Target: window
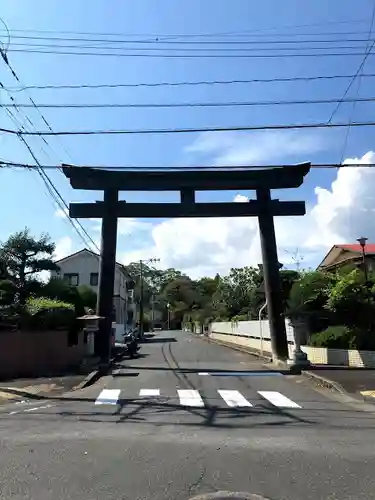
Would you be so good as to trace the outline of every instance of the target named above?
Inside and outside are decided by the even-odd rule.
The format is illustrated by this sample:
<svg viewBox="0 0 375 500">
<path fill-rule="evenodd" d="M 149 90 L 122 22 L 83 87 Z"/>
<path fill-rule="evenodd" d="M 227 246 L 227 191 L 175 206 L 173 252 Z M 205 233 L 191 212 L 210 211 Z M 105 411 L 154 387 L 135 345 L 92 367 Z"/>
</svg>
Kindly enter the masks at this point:
<svg viewBox="0 0 375 500">
<path fill-rule="evenodd" d="M 79 274 L 77 273 L 65 273 L 64 275 L 64 279 L 69 285 L 74 286 L 78 286 L 79 282 Z"/>
<path fill-rule="evenodd" d="M 90 285 L 93 286 L 98 286 L 98 280 L 99 282 L 98 277 L 99 277 L 98 273 L 91 273 L 90 276 Z"/>
</svg>

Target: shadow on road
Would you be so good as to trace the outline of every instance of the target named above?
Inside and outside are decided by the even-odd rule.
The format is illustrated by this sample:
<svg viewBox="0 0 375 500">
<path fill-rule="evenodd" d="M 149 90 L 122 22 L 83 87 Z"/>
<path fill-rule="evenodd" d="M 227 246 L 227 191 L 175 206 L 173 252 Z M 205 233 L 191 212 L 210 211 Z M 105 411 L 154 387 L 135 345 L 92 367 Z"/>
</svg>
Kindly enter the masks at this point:
<svg viewBox="0 0 375 500">
<path fill-rule="evenodd" d="M 122 368 L 138 370 L 161 371 L 165 371 L 169 372 L 171 371 L 188 374 L 189 373 L 193 374 L 200 373 L 206 373 L 210 374 L 213 373 L 217 376 L 224 375 L 222 376 L 234 374 L 232 376 L 246 376 L 247 373 L 253 376 L 257 374 L 260 376 L 266 376 L 267 374 L 271 376 L 284 375 L 291 375 L 295 376 L 295 374 L 291 373 L 290 370 L 275 370 L 271 369 L 257 370 L 245 369 L 247 370 L 235 370 L 215 368 L 207 368 L 203 366 L 198 368 L 185 368 L 181 367 L 177 368 L 170 367 L 156 366 L 150 366 L 126 364 L 127 365 L 122 365 Z"/>
<path fill-rule="evenodd" d="M 146 346 L 147 344 L 156 343 L 164 343 L 177 342 L 177 339 L 174 337 L 156 337 L 152 338 L 148 338 L 145 342 Z"/>
<path fill-rule="evenodd" d="M 156 427 L 173 426 L 218 429 L 246 429 L 268 427 L 316 428 L 318 432 L 319 427 L 326 429 L 365 430 L 375 430 L 374 416 L 364 412 L 354 412 L 348 409 L 338 410 L 329 410 L 336 415 L 331 418 L 325 419 L 326 408 L 315 409 L 313 418 L 306 418 L 302 415 L 310 411 L 298 409 L 298 415 L 293 411 L 260 404 L 254 407 L 242 408 L 224 408 L 213 405 L 208 405 L 204 408 L 188 407 L 169 401 L 164 401 L 159 398 L 154 400 L 139 398 L 132 399 L 121 399 L 113 412 L 108 406 L 104 410 L 98 409 L 60 408 L 53 414 L 41 410 L 30 413 L 18 413 L 17 418 L 35 418 L 42 415 L 50 418 L 54 416 L 67 421 L 73 419 L 81 422 L 125 424 L 144 424 Z M 15 417 L 8 415 L 2 415 L 2 419 Z"/>
</svg>

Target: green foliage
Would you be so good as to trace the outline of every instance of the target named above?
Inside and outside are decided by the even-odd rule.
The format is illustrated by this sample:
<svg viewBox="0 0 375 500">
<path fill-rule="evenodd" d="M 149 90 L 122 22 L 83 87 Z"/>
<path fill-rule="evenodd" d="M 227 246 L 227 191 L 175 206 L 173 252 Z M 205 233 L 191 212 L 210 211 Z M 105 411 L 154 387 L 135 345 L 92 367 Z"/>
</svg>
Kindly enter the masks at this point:
<svg viewBox="0 0 375 500">
<path fill-rule="evenodd" d="M 375 350 L 375 336 L 373 332 L 368 332 L 357 328 L 353 328 L 343 325 L 329 326 L 326 330 L 312 335 L 309 342 L 310 346 L 338 349 L 374 350 Z"/>
<path fill-rule="evenodd" d="M 81 300 L 82 305 L 87 308 L 94 309 L 96 309 L 97 299 L 97 295 L 95 291 L 90 287 L 86 285 L 81 285 L 77 287 L 77 291 L 79 296 Z"/>
<path fill-rule="evenodd" d="M 352 346 L 353 334 L 347 326 L 341 325 L 336 326 L 330 326 L 325 330 L 321 332 L 313 334 L 310 339 L 309 344 L 315 347 L 320 347 L 342 349 L 349 349 L 353 348 Z"/>
<path fill-rule="evenodd" d="M 15 284 L 17 291 L 15 298 L 22 307 L 26 303 L 27 296 L 38 291 L 38 284 L 37 275 L 42 271 L 56 270 L 59 267 L 52 261 L 52 256 L 55 249 L 55 245 L 47 234 L 42 234 L 38 240 L 32 236 L 27 228 L 10 236 L 6 242 L 1 245 L 0 252 L 0 256 L 2 271 L 2 275 L 6 274 L 8 278 Z"/>
<path fill-rule="evenodd" d="M 65 302 L 52 299 L 45 297 L 40 297 L 38 298 L 30 298 L 27 300 L 23 317 L 23 325 L 32 330 L 38 329 L 41 330 L 51 330 L 64 328 L 69 329 L 71 328 L 76 318 L 74 305 Z"/>
<path fill-rule="evenodd" d="M 326 305 L 327 309 L 334 313 L 337 321 L 348 326 L 357 327 L 371 331 L 375 325 L 374 322 L 375 306 L 374 299 L 374 283 L 366 285 L 363 273 L 356 269 L 354 269 L 347 274 L 340 277 L 332 287 Z"/>
<path fill-rule="evenodd" d="M 12 304 L 17 290 L 15 285 L 12 280 L 7 279 L 4 279 L 0 280 L 0 305 L 4 306 L 8 306 Z"/>
<path fill-rule="evenodd" d="M 49 310 L 47 311 L 54 310 L 65 310 L 74 311 L 74 305 L 61 301 L 51 299 L 47 297 L 40 297 L 38 298 L 31 298 L 27 300 L 26 306 L 26 310 L 29 315 L 34 316 L 44 311 Z"/>
<path fill-rule="evenodd" d="M 329 325 L 330 321 L 331 315 L 326 306 L 332 284 L 335 283 L 336 275 L 331 274 L 319 271 L 307 272 L 291 286 L 286 314 L 289 318 L 301 320 L 305 322 L 310 332 L 322 331 Z"/>
</svg>

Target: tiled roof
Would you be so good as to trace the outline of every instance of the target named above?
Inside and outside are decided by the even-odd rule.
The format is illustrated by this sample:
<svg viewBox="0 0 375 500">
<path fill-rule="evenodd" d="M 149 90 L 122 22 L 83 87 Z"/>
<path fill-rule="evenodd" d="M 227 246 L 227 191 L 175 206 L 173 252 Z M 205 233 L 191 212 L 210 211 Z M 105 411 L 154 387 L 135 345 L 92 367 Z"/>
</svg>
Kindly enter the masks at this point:
<svg viewBox="0 0 375 500">
<path fill-rule="evenodd" d="M 335 245 L 336 247 L 341 248 L 348 251 L 362 253 L 362 248 L 360 244 L 344 244 L 340 245 Z M 369 254 L 375 254 L 375 244 L 371 243 L 365 245 L 365 252 Z"/>
</svg>

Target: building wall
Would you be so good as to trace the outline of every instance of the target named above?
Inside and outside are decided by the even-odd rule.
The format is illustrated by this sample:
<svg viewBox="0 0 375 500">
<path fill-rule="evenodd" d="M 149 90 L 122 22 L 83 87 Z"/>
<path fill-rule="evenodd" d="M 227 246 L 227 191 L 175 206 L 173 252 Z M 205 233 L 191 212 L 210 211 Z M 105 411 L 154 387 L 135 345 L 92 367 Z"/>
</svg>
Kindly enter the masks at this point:
<svg viewBox="0 0 375 500">
<path fill-rule="evenodd" d="M 84 335 L 82 331 L 78 335 L 78 344 L 71 346 L 68 345 L 68 331 L 42 331 L 38 332 L 20 331 L 0 331 L 0 378 L 4 379 L 16 377 L 32 377 L 60 373 L 69 368 L 79 366 L 86 352 L 87 347 L 84 341 Z"/>
<path fill-rule="evenodd" d="M 78 273 L 79 277 L 78 285 L 86 285 L 93 289 L 98 294 L 98 285 L 95 286 L 91 285 L 90 280 L 91 273 L 99 273 L 99 257 L 88 252 L 81 252 L 59 263 L 60 269 L 60 273 L 53 271 L 51 273 L 51 278 L 58 278 L 63 279 L 65 274 L 73 274 Z M 114 288 L 114 304 L 116 312 L 116 323 L 125 324 L 128 322 L 128 309 L 135 308 L 135 304 L 129 298 L 129 294 L 127 288 L 127 277 L 119 265 L 116 265 Z"/>
<path fill-rule="evenodd" d="M 90 277 L 91 273 L 99 273 L 99 257 L 88 253 L 81 253 L 63 262 L 59 263 L 60 269 L 60 275 L 54 271 L 51 272 L 51 277 L 59 277 L 63 278 L 64 274 L 79 273 L 79 285 L 85 285 L 90 286 L 93 290 L 97 292 L 99 286 L 94 286 L 90 284 Z M 118 265 L 116 267 L 114 289 L 114 295 L 118 295 L 126 299 L 127 292 L 126 285 L 126 277 Z"/>
</svg>

